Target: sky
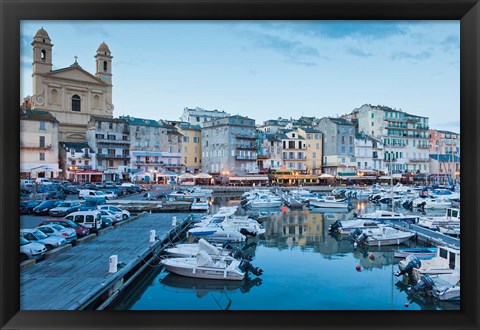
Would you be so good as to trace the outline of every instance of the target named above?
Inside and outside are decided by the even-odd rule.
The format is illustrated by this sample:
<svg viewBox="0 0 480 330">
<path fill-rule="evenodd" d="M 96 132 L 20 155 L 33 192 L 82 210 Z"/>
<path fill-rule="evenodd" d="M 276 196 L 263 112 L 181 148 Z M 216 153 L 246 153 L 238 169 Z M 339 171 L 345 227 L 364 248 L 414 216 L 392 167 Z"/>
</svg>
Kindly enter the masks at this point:
<svg viewBox="0 0 480 330">
<path fill-rule="evenodd" d="M 460 25 L 459 21 L 21 21 L 21 99 L 32 94 L 32 41 L 36 31 L 42 27 L 48 32 L 53 44 L 53 70 L 73 65 L 75 55 L 81 67 L 94 75 L 96 50 L 103 41 L 110 47 L 112 57 L 114 116 L 128 115 L 151 119 L 179 120 L 184 108 L 216 109 L 253 118 L 259 124 L 268 119 L 306 116 L 331 117 L 348 113 L 364 104 L 384 105 L 413 114 L 429 117 L 430 128 L 460 132 Z"/>
</svg>

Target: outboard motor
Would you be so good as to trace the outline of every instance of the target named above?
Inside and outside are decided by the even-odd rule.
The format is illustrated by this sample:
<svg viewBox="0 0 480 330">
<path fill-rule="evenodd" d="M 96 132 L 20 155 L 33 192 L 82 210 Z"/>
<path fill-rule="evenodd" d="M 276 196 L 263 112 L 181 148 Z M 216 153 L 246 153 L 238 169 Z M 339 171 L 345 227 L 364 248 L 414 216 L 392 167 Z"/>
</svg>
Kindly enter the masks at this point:
<svg viewBox="0 0 480 330">
<path fill-rule="evenodd" d="M 246 236 L 256 237 L 255 236 L 257 235 L 256 232 L 253 231 L 246 228 L 241 228 L 240 231 L 240 233 Z"/>
<path fill-rule="evenodd" d="M 365 244 L 367 240 L 368 236 L 368 235 L 362 232 L 360 235 L 355 238 L 354 238 L 357 243 L 360 244 Z"/>
<path fill-rule="evenodd" d="M 357 227 L 354 231 L 349 234 L 349 238 L 354 239 L 352 240 L 356 240 L 358 236 L 359 237 L 363 232 L 358 228 Z"/>
<path fill-rule="evenodd" d="M 405 259 L 400 261 L 398 264 L 399 271 L 395 272 L 395 276 L 399 276 L 405 274 L 409 276 L 411 276 L 413 269 L 419 269 L 421 266 L 421 262 L 417 257 L 412 254 L 409 254 Z"/>
<path fill-rule="evenodd" d="M 419 204 L 416 206 L 420 209 L 424 210 L 426 203 L 427 202 L 423 202 Z"/>
<path fill-rule="evenodd" d="M 409 287 L 407 290 L 407 294 L 410 295 L 421 293 L 425 294 L 431 291 L 435 285 L 433 281 L 428 275 L 423 275 L 425 276 L 422 276 L 420 281 L 414 286 Z"/>
<path fill-rule="evenodd" d="M 234 247 L 230 253 L 228 254 L 232 257 L 239 260 L 242 259 L 244 259 L 250 261 L 252 260 L 252 257 L 245 253 L 239 248 L 238 247 Z"/>
<path fill-rule="evenodd" d="M 255 267 L 247 260 L 243 259 L 240 264 L 239 267 L 240 270 L 244 272 L 250 272 L 256 276 L 260 276 L 263 274 L 263 270 L 257 267 Z"/>
<path fill-rule="evenodd" d="M 341 221 L 340 220 L 336 220 L 331 226 L 330 224 L 329 232 L 336 232 L 337 230 L 338 229 L 342 227 Z"/>
</svg>

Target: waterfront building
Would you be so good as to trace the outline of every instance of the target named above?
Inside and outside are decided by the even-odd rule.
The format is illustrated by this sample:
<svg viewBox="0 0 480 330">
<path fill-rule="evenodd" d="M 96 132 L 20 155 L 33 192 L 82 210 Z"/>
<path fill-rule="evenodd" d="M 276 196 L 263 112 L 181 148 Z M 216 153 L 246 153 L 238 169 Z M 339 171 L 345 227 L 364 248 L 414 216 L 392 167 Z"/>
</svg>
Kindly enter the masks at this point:
<svg viewBox="0 0 480 330">
<path fill-rule="evenodd" d="M 24 109 L 20 111 L 20 177 L 33 179 L 42 177 L 47 178 L 58 178 L 60 173 L 58 155 L 58 147 L 59 125 L 57 119 L 47 111 Z"/>
<path fill-rule="evenodd" d="M 92 74 L 83 69 L 79 64 L 76 56 L 73 64 L 67 67 L 53 70 L 53 44 L 47 32 L 42 28 L 37 31 L 32 43 L 33 51 L 33 65 L 32 69 L 33 95 L 30 102 L 32 109 L 42 110 L 50 112 L 59 122 L 59 140 L 67 142 L 86 142 L 85 132 L 91 115 L 113 117 L 112 90 L 112 57 L 108 46 L 102 42 L 98 48 L 95 55 L 96 73 Z"/>
<path fill-rule="evenodd" d="M 194 173 L 198 172 L 201 168 L 201 125 L 193 125 L 186 122 L 168 121 L 169 124 L 173 126 L 177 129 L 179 133 L 183 135 L 182 140 L 182 161 L 186 172 L 190 172 Z"/>
<path fill-rule="evenodd" d="M 261 125 L 257 128 L 261 131 L 268 134 L 273 134 L 282 132 L 289 123 L 290 121 L 286 119 L 280 117 L 277 119 L 271 119 L 264 122 L 263 125 Z"/>
<path fill-rule="evenodd" d="M 255 120 L 237 115 L 236 115 L 205 122 L 203 124 L 201 142 L 202 140 L 202 169 L 204 173 L 219 174 L 237 174 L 258 173 L 257 158 L 257 135 L 255 127 Z"/>
<path fill-rule="evenodd" d="M 102 181 L 108 181 L 119 182 L 123 180 L 128 180 L 128 174 L 130 166 L 131 154 L 130 156 L 131 140 L 130 127 L 126 120 L 120 118 L 116 118 L 96 116 L 91 116 L 90 120 L 87 126 L 86 137 L 88 144 L 96 155 L 97 160 L 96 165 L 92 169 L 101 171 L 102 175 Z"/>
<path fill-rule="evenodd" d="M 378 171 L 383 171 L 385 170 L 383 158 L 384 158 L 383 151 L 383 145 L 382 140 L 373 137 L 369 135 L 362 131 L 355 135 L 355 149 L 355 157 L 357 164 L 357 172 L 361 170 Z M 361 172 L 365 173 L 366 171 Z"/>
<path fill-rule="evenodd" d="M 359 131 L 363 131 L 373 137 L 381 139 L 384 145 L 384 163 L 386 167 L 391 173 L 410 172 L 429 173 L 429 148 L 428 117 L 419 116 L 407 113 L 403 111 L 384 106 L 366 104 L 354 110 L 350 115 L 351 119 L 357 126 Z"/>
<path fill-rule="evenodd" d="M 430 164 L 431 168 L 430 173 L 437 177 L 442 176 L 448 176 L 454 180 L 458 180 L 460 173 L 460 134 L 454 132 L 442 130 L 430 130 L 429 132 L 430 140 L 429 138 L 430 152 Z"/>
<path fill-rule="evenodd" d="M 126 121 L 130 129 L 130 166 L 129 171 L 134 181 L 152 181 L 159 182 L 159 177 L 163 182 L 168 175 L 173 174 L 181 169 L 181 137 L 179 133 L 165 125 L 160 123 L 155 120 L 139 118 L 128 116 L 122 116 L 119 118 Z"/>
<path fill-rule="evenodd" d="M 307 169 L 306 164 L 306 143 L 305 139 L 299 134 L 297 130 L 285 130 L 283 134 L 278 134 L 278 138 L 282 141 L 282 159 L 286 168 L 287 169 L 297 171 L 304 173 Z"/>
<path fill-rule="evenodd" d="M 323 137 L 321 132 L 317 129 L 309 127 L 302 127 L 298 129 L 299 135 L 303 137 L 306 141 L 306 161 L 305 161 L 307 173 L 312 174 L 322 174 L 322 163 L 323 157 L 322 153 L 323 145 Z"/>
<path fill-rule="evenodd" d="M 355 132 L 355 126 L 348 120 L 341 118 L 336 118 L 324 117 L 319 120 L 317 128 L 322 132 L 323 136 L 323 165 L 322 163 L 323 172 L 333 175 L 346 176 L 355 175 L 356 168 L 354 144 Z"/>
<path fill-rule="evenodd" d="M 263 173 L 266 173 L 272 170 L 280 169 L 284 164 L 282 157 L 282 140 L 280 139 L 278 134 L 267 134 L 260 131 L 258 134 L 261 138 L 258 140 L 259 146 L 257 160 L 259 171 Z"/>
<path fill-rule="evenodd" d="M 92 177 L 96 178 L 93 181 L 102 181 L 103 172 L 97 170 L 97 165 L 96 154 L 89 146 L 87 142 L 59 142 L 59 153 L 60 167 L 62 171 L 64 179 L 76 182 L 92 182 Z"/>
<path fill-rule="evenodd" d="M 224 118 L 230 116 L 230 114 L 224 111 L 214 110 L 208 110 L 201 108 L 197 107 L 193 109 L 185 107 L 182 116 L 180 117 L 180 121 L 188 123 L 192 125 L 198 125 L 203 128 L 203 122 L 210 121 L 215 119 Z"/>
</svg>

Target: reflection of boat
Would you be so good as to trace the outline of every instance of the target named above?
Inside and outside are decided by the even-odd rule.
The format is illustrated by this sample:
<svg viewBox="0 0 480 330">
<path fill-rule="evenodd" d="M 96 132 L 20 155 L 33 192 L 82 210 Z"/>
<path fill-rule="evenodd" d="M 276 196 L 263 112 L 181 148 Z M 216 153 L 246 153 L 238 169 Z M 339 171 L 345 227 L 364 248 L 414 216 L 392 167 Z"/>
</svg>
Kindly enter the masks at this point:
<svg viewBox="0 0 480 330">
<path fill-rule="evenodd" d="M 326 213 L 324 214 L 331 213 L 329 214 L 336 213 L 348 213 L 350 209 L 346 208 L 311 208 L 310 211 L 312 213 Z"/>
<path fill-rule="evenodd" d="M 329 228 L 329 232 L 337 232 L 343 235 L 349 234 L 358 229 L 360 230 L 371 229 L 378 229 L 380 228 L 378 223 L 371 220 L 360 220 L 350 220 L 342 221 L 338 220 L 333 223 Z M 384 225 L 379 225 L 382 226 Z"/>
<path fill-rule="evenodd" d="M 413 255 L 420 259 L 424 258 L 422 259 L 432 258 L 436 255 L 437 251 L 437 248 L 420 247 L 416 248 L 404 248 L 398 249 L 394 251 L 394 257 L 399 258 L 405 258 L 409 255 Z"/>
<path fill-rule="evenodd" d="M 162 284 L 179 289 L 191 290 L 195 292 L 198 297 L 202 297 L 211 292 L 232 292 L 238 290 L 242 293 L 248 293 L 253 287 L 262 285 L 262 279 L 257 277 L 253 279 L 246 277 L 241 281 L 233 281 L 209 279 L 202 279 L 180 276 L 170 272 L 167 276 L 160 280 Z"/>
<path fill-rule="evenodd" d="M 198 278 L 214 279 L 237 280 L 242 280 L 249 271 L 258 276 L 262 274 L 262 270 L 254 267 L 246 260 L 238 260 L 228 256 L 211 256 L 206 251 L 200 250 L 195 258 L 172 258 L 164 259 L 160 262 L 165 266 L 168 271 L 184 276 Z"/>
</svg>

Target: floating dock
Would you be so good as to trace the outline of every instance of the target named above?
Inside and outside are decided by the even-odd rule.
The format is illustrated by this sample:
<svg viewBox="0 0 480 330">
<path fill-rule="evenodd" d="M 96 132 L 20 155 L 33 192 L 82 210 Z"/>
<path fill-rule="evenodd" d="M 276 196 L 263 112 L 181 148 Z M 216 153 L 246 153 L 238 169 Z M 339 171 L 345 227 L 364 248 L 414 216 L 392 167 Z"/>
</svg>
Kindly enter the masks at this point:
<svg viewBox="0 0 480 330">
<path fill-rule="evenodd" d="M 403 225 L 395 225 L 396 228 L 413 232 L 416 234 L 416 240 L 423 243 L 436 245 L 437 246 L 443 246 L 448 245 L 446 246 L 454 247 L 460 249 L 460 239 L 444 234 L 440 232 L 431 230 L 417 225 L 411 224 L 407 224 Z"/>
<path fill-rule="evenodd" d="M 137 219 L 116 228 L 85 243 L 63 252 L 47 260 L 41 262 L 20 272 L 20 292 L 21 310 L 68 310 L 105 309 L 112 300 L 140 274 L 148 267 L 155 267 L 160 252 L 170 243 L 180 238 L 189 227 L 192 220 L 192 215 L 173 213 L 141 214 Z M 118 255 L 118 270 L 114 273 L 109 273 L 109 258 L 114 255 Z M 156 238 L 154 242 L 150 243 L 150 230 L 155 230 Z M 176 217 L 176 222 L 173 226 L 173 217 Z"/>
</svg>

